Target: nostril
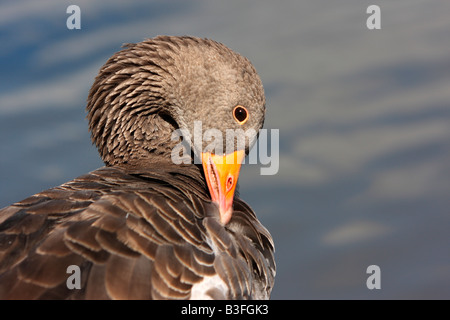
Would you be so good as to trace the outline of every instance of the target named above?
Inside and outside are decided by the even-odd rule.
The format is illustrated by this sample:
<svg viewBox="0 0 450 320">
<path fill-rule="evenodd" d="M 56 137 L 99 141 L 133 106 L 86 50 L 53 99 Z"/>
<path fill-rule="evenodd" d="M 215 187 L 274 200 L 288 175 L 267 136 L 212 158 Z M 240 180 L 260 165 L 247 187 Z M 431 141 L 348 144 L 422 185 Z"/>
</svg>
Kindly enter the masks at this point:
<svg viewBox="0 0 450 320">
<path fill-rule="evenodd" d="M 234 180 L 232 176 L 230 176 L 227 178 L 226 185 L 226 191 L 229 192 L 233 186 L 234 182 Z"/>
</svg>

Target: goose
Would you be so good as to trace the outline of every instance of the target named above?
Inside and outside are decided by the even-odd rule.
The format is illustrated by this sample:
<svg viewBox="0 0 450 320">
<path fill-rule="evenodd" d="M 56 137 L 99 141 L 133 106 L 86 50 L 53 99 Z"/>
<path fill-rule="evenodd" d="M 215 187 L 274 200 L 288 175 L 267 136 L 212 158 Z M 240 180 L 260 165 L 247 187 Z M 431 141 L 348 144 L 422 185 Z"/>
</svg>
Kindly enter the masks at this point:
<svg viewBox="0 0 450 320">
<path fill-rule="evenodd" d="M 186 36 L 158 36 L 135 44 L 127 44 L 101 67 L 88 94 L 86 111 L 92 139 L 105 165 L 98 169 L 58 186 L 38 193 L 0 210 L 0 299 L 269 299 L 276 272 L 273 240 L 269 232 L 260 222 L 251 208 L 239 197 L 236 186 L 242 162 L 263 126 L 265 113 L 265 97 L 261 80 L 249 60 L 220 43 L 209 39 Z M 232 139 L 226 139 L 228 132 L 237 132 Z M 215 133 L 206 139 L 207 131 Z M 201 143 L 195 142 L 196 133 Z"/>
</svg>

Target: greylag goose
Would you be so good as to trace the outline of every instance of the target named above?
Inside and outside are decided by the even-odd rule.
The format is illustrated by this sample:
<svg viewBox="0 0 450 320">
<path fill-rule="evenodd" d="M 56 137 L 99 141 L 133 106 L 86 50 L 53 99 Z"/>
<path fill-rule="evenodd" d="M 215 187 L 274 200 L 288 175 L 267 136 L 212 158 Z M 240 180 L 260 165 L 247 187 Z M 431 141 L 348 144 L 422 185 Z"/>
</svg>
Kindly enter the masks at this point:
<svg viewBox="0 0 450 320">
<path fill-rule="evenodd" d="M 241 164 L 263 125 L 265 112 L 265 98 L 261 81 L 250 61 L 216 41 L 192 37 L 159 36 L 136 44 L 128 44 L 112 56 L 100 70 L 89 92 L 86 109 L 92 140 L 98 149 L 105 166 L 61 185 L 41 192 L 0 210 L 0 299 L 269 299 L 274 282 L 275 272 L 274 247 L 271 235 L 258 220 L 254 212 L 237 194 L 236 186 Z M 203 141 L 208 130 L 217 130 L 224 138 Z M 229 130 L 237 133 L 233 139 L 225 139 Z M 201 139 L 194 143 L 196 133 Z M 243 137 L 245 144 L 237 143 Z"/>
</svg>

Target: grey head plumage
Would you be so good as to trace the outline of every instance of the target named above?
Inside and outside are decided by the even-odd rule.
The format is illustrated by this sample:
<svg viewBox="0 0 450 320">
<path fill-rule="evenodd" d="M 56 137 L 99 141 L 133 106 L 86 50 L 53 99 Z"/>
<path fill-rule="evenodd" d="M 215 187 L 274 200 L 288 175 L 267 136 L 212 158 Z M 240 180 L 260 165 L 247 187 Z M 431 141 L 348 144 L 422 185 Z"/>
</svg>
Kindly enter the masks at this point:
<svg viewBox="0 0 450 320">
<path fill-rule="evenodd" d="M 265 110 L 265 100 L 263 86 L 255 69 L 248 59 L 236 53 L 220 43 L 211 40 L 192 37 L 159 36 L 136 44 L 127 44 L 124 49 L 113 55 L 100 70 L 89 93 L 87 106 L 89 125 L 92 138 L 100 153 L 103 160 L 107 165 L 126 164 L 142 165 L 147 161 L 152 161 L 155 154 L 167 158 L 175 143 L 171 141 L 171 133 L 178 128 L 187 129 L 188 141 L 197 156 L 201 151 L 193 146 L 194 121 L 201 121 L 203 133 L 209 129 L 217 129 L 223 132 L 222 146 L 224 150 L 231 142 L 225 140 L 225 129 L 240 129 L 247 132 L 257 132 L 263 126 Z M 232 115 L 233 109 L 239 105 L 245 106 L 250 115 L 248 121 L 243 125 L 236 122 Z M 246 152 L 256 139 L 256 134 L 244 137 Z"/>
</svg>

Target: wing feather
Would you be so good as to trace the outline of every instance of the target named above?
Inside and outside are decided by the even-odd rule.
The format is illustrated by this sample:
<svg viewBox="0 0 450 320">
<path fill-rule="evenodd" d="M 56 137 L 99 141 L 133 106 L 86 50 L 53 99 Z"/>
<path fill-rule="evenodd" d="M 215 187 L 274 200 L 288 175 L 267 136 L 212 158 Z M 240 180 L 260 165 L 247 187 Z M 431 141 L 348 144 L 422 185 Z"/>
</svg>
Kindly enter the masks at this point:
<svg viewBox="0 0 450 320">
<path fill-rule="evenodd" d="M 218 218 L 218 208 L 208 200 L 207 190 L 198 168 L 184 169 L 176 165 L 166 169 L 126 172 L 120 168 L 104 167 L 55 188 L 44 191 L 15 204 L 0 210 L 0 299 L 190 299 L 192 288 L 202 282 L 212 284 L 205 287 L 205 297 L 244 299 L 258 297 L 267 297 L 273 285 L 275 266 L 273 258 L 273 242 L 269 233 L 259 222 L 251 209 L 239 199 L 235 199 L 235 211 L 228 226 L 221 225 Z M 81 268 L 81 289 L 69 289 L 66 284 L 68 277 L 67 268 L 70 264 Z M 214 288 L 214 277 L 222 278 L 221 289 Z M 224 296 L 223 287 L 226 283 L 229 292 Z"/>
</svg>

